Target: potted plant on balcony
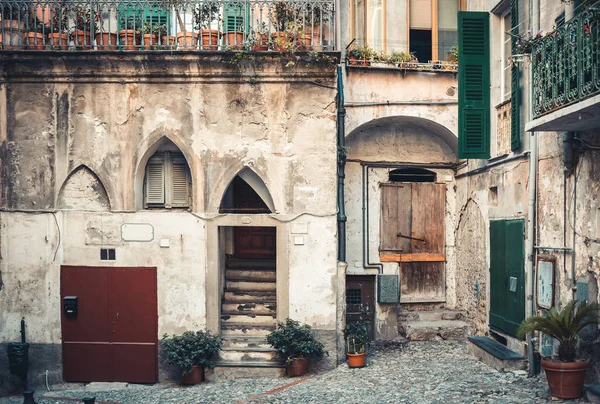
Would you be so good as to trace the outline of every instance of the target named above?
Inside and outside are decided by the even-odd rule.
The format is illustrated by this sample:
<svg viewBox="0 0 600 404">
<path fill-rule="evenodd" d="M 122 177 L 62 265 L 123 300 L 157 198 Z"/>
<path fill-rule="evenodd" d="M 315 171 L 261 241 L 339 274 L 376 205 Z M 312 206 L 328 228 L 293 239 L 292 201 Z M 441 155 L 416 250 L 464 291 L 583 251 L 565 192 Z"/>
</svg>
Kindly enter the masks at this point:
<svg viewBox="0 0 600 404">
<path fill-rule="evenodd" d="M 269 32 L 265 22 L 259 23 L 258 19 L 256 25 L 246 40 L 251 51 L 267 51 L 271 42 L 269 40 Z"/>
<path fill-rule="evenodd" d="M 93 27 L 94 32 L 98 31 L 98 22 L 100 19 L 99 13 L 93 11 L 89 8 L 84 9 L 81 5 L 74 8 L 74 25 L 71 34 L 71 38 L 77 49 L 92 49 L 91 32 Z"/>
<path fill-rule="evenodd" d="M 315 51 L 323 51 L 324 47 L 324 28 L 329 22 L 332 12 L 332 6 L 329 4 L 314 4 L 308 3 L 306 6 L 305 18 L 304 19 L 305 31 L 310 31 L 312 39 L 312 49 Z"/>
<path fill-rule="evenodd" d="M 410 61 L 411 58 L 409 54 L 405 52 L 401 51 L 395 51 L 388 57 L 388 62 L 399 67 L 403 67 L 404 64 Z"/>
<path fill-rule="evenodd" d="M 573 399 L 581 397 L 586 370 L 589 365 L 589 360 L 577 360 L 577 345 L 580 332 L 589 325 L 597 324 L 600 320 L 598 303 L 588 304 L 583 301 L 572 300 L 560 311 L 554 307 L 549 310 L 545 310 L 543 316 L 533 316 L 524 320 L 518 331 L 518 336 L 522 337 L 528 333 L 536 331 L 552 336 L 559 343 L 556 357 L 547 357 L 542 359 L 541 364 L 545 371 L 549 386 L 551 396 L 564 399 Z"/>
<path fill-rule="evenodd" d="M 150 21 L 146 21 L 143 26 L 141 32 L 142 30 L 142 41 L 144 50 L 149 50 L 157 47 L 159 42 L 159 38 L 161 35 L 161 25 L 157 24 L 154 24 Z"/>
<path fill-rule="evenodd" d="M 121 44 L 121 48 L 124 50 L 138 50 L 141 42 L 140 33 L 142 25 L 141 16 L 124 13 L 120 17 L 120 25 L 121 29 L 119 32 L 119 36 Z"/>
<path fill-rule="evenodd" d="M 234 30 L 226 32 L 225 37 L 225 45 L 229 47 L 234 50 L 241 50 L 245 49 L 243 23 L 241 23 L 236 26 Z"/>
<path fill-rule="evenodd" d="M 27 49 L 34 50 L 45 50 L 43 31 L 44 33 L 44 26 L 42 22 L 35 16 L 31 16 L 30 21 L 29 27 L 29 31 L 26 36 L 27 40 Z"/>
<path fill-rule="evenodd" d="M 354 368 L 361 368 L 365 366 L 366 358 L 366 350 L 365 350 L 369 334 L 368 323 L 363 321 L 357 321 L 359 322 L 347 323 L 344 332 L 344 336 L 346 344 L 346 352 L 348 360 L 348 366 Z"/>
<path fill-rule="evenodd" d="M 98 50 L 118 50 L 118 37 L 117 33 L 106 31 L 104 29 L 104 22 L 101 17 L 98 24 L 99 28 L 95 34 L 96 44 Z"/>
<path fill-rule="evenodd" d="M 204 50 L 217 50 L 219 41 L 219 31 L 215 29 L 211 29 L 211 23 L 220 23 L 219 12 L 219 7 L 213 3 L 201 3 L 194 8 L 193 12 L 195 24 L 195 29 L 199 29 L 201 40 L 201 48 Z M 198 34 L 195 34 L 197 40 Z"/>
<path fill-rule="evenodd" d="M 164 334 L 161 340 L 165 362 L 180 369 L 182 373 L 182 383 L 187 385 L 194 384 L 198 384 L 204 381 L 204 369 L 207 368 L 213 369 L 214 365 L 212 358 L 221 350 L 222 342 L 219 336 L 212 335 L 210 331 L 187 331 L 180 335 L 172 335 Z"/>
<path fill-rule="evenodd" d="M 294 39 L 289 37 L 288 26 L 290 23 L 294 22 L 296 14 L 295 8 L 287 2 L 279 1 L 273 6 L 269 16 L 270 21 L 276 31 L 271 34 L 274 49 L 280 52 L 285 52 L 290 47 L 289 45 Z"/>
<path fill-rule="evenodd" d="M 306 324 L 301 324 L 297 321 L 288 318 L 285 322 L 278 322 L 276 330 L 267 335 L 267 342 L 277 350 L 279 359 L 285 360 L 287 366 L 286 371 L 289 376 L 301 376 L 305 374 L 308 368 L 310 357 L 320 358 L 325 354 L 329 355 L 325 350 L 323 344 L 316 340 L 310 326 Z"/>
<path fill-rule="evenodd" d="M 48 38 L 51 48 L 59 50 L 68 50 L 68 10 L 64 7 L 54 7 L 51 11 L 51 16 L 50 20 L 46 25 L 45 31 L 48 32 Z"/>
<path fill-rule="evenodd" d="M 27 10 L 19 7 L 16 3 L 13 5 L 5 5 L 2 9 L 2 25 L 0 28 L 0 33 L 2 44 L 2 49 L 6 50 L 23 49 L 25 48 L 25 22 L 27 14 Z"/>
<path fill-rule="evenodd" d="M 368 44 L 364 44 L 356 47 L 348 52 L 347 56 L 350 64 L 353 65 L 370 66 L 371 60 L 375 54 L 375 52 Z"/>
</svg>

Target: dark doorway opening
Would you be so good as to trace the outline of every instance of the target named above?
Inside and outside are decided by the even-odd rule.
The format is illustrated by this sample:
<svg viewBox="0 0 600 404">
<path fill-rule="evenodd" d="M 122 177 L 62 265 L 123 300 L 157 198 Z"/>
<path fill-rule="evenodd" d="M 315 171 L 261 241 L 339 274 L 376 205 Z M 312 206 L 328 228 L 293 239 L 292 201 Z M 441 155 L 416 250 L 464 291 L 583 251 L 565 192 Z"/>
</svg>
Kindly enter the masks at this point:
<svg viewBox="0 0 600 404">
<path fill-rule="evenodd" d="M 410 52 L 416 54 L 417 57 L 420 63 L 426 63 L 432 59 L 432 34 L 431 30 L 424 30 L 410 29 Z"/>
<path fill-rule="evenodd" d="M 419 168 L 399 168 L 401 169 L 396 169 L 389 172 L 389 182 L 436 182 L 436 173 L 425 169 Z"/>
<path fill-rule="evenodd" d="M 247 183 L 244 179 L 237 175 L 232 181 L 223 197 L 219 211 L 223 213 L 252 214 L 271 213 L 271 211 L 267 205 L 250 184 Z"/>
<path fill-rule="evenodd" d="M 357 275 L 355 276 L 346 276 L 346 323 L 354 323 L 360 321 L 368 323 L 370 341 L 375 339 L 375 332 L 374 328 L 375 322 L 375 280 L 373 276 Z"/>
</svg>

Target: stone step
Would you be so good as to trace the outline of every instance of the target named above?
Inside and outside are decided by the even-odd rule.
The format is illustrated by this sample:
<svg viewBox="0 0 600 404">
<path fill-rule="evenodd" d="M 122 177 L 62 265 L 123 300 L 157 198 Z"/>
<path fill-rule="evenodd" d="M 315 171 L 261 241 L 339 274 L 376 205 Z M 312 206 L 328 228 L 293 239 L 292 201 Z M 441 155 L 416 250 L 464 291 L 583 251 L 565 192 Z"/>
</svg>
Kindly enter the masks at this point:
<svg viewBox="0 0 600 404">
<path fill-rule="evenodd" d="M 240 314 L 244 313 L 260 315 L 264 314 L 275 315 L 276 313 L 276 303 L 265 303 L 243 302 L 233 302 L 223 301 L 222 308 L 222 314 Z"/>
<path fill-rule="evenodd" d="M 236 349 L 241 349 L 239 348 L 247 349 L 260 350 L 265 349 L 270 350 L 274 349 L 267 342 L 264 336 L 222 336 L 223 345 L 223 349 L 229 348 Z"/>
<path fill-rule="evenodd" d="M 276 278 L 276 273 L 274 270 L 270 271 L 260 270 L 226 270 L 225 275 L 226 280 L 231 281 L 263 282 L 275 282 Z"/>
<path fill-rule="evenodd" d="M 225 337 L 234 336 L 232 337 L 241 336 L 260 336 L 264 337 L 276 329 L 276 324 L 245 324 L 226 322 L 221 321 L 221 335 Z"/>
<path fill-rule="evenodd" d="M 285 366 L 279 362 L 269 362 L 257 361 L 253 363 L 248 362 L 226 361 L 217 361 L 214 369 L 206 372 L 207 381 L 218 381 L 218 382 L 242 379 L 257 379 L 268 378 L 270 379 L 283 377 L 285 374 Z"/>
<path fill-rule="evenodd" d="M 274 315 L 259 315 L 237 314 L 233 315 L 221 314 L 221 323 L 224 324 L 241 324 L 257 326 L 270 326 L 276 324 L 276 319 Z"/>
<path fill-rule="evenodd" d="M 525 358 L 518 353 L 513 351 L 496 341 L 490 338 L 482 336 L 468 337 L 468 351 L 473 355 L 489 366 L 499 371 L 522 370 L 527 369 L 527 362 Z"/>
<path fill-rule="evenodd" d="M 226 292 L 230 291 L 237 292 L 255 292 L 259 291 L 268 292 L 276 292 L 276 282 L 246 282 L 226 281 L 225 288 Z"/>
<path fill-rule="evenodd" d="M 273 291 L 225 291 L 223 298 L 223 303 L 257 303 L 262 303 L 266 304 L 271 303 L 276 304 L 276 293 Z"/>
<path fill-rule="evenodd" d="M 405 310 L 400 312 L 398 315 L 398 321 L 427 321 L 450 320 L 462 320 L 464 317 L 460 311 L 456 311 L 447 309 L 434 309 L 436 310 L 420 311 L 409 311 Z"/>
<path fill-rule="evenodd" d="M 467 338 L 469 331 L 468 323 L 460 320 L 434 320 L 432 321 L 411 321 L 404 324 L 405 337 L 413 341 L 453 340 L 463 340 Z"/>
<path fill-rule="evenodd" d="M 263 269 L 267 270 L 276 268 L 276 263 L 274 259 L 269 260 L 261 259 L 247 259 L 235 258 L 229 257 L 226 262 L 226 269 Z"/>
<path fill-rule="evenodd" d="M 245 362 L 249 361 L 253 362 L 260 361 L 274 361 L 277 355 L 277 351 L 273 349 L 261 348 L 263 349 L 233 348 L 229 347 L 227 348 L 223 348 L 219 353 L 219 360 L 226 361 L 232 361 Z"/>
</svg>

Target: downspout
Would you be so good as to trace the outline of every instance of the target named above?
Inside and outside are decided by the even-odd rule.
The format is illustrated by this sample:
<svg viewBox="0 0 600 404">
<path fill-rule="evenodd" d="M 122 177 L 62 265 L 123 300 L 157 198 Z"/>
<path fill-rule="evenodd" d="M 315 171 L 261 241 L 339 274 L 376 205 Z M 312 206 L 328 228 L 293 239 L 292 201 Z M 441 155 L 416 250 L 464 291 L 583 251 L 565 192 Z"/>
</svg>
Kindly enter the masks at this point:
<svg viewBox="0 0 600 404">
<path fill-rule="evenodd" d="M 361 164 L 362 168 L 362 206 L 363 218 L 362 222 L 363 240 L 363 269 L 377 269 L 379 275 L 383 273 L 383 263 L 371 263 L 369 257 L 369 222 L 368 199 L 369 192 L 368 173 L 369 164 Z"/>
<path fill-rule="evenodd" d="M 337 215 L 338 229 L 338 261 L 342 262 L 346 262 L 346 224 L 347 218 L 345 212 L 345 206 L 344 185 L 346 160 L 345 139 L 345 118 L 346 112 L 344 104 L 343 84 L 342 69 L 340 64 L 337 70 L 337 83 L 338 87 L 337 104 L 337 195 L 337 199 L 338 211 Z"/>
</svg>

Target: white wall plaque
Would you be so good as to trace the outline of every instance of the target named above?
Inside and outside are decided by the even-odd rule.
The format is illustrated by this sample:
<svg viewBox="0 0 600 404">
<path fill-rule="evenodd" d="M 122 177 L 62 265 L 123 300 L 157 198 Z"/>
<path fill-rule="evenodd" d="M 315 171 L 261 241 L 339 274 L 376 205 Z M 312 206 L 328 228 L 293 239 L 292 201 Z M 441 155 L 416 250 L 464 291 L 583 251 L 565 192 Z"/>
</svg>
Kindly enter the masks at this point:
<svg viewBox="0 0 600 404">
<path fill-rule="evenodd" d="M 554 259 L 550 258 L 538 257 L 536 283 L 536 298 L 538 306 L 545 309 L 550 309 L 554 303 Z"/>
<path fill-rule="evenodd" d="M 154 240 L 154 229 L 152 225 L 145 223 L 126 223 L 121 226 L 121 237 L 123 241 L 148 242 Z"/>
</svg>

